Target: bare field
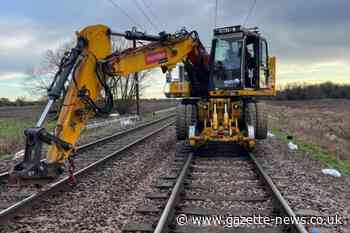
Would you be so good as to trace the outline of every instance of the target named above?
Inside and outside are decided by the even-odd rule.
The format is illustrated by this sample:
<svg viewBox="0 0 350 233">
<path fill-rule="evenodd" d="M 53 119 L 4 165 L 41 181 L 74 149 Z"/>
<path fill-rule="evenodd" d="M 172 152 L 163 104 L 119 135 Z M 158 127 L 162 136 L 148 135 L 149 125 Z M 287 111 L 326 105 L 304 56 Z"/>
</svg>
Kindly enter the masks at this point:
<svg viewBox="0 0 350 233">
<path fill-rule="evenodd" d="M 0 160 L 8 157 L 4 156 L 5 155 L 12 154 L 23 148 L 24 142 L 24 137 L 23 132 L 26 128 L 34 126 L 36 121 L 42 110 L 44 106 L 36 105 L 31 106 L 15 107 L 0 107 Z M 161 100 L 140 100 L 140 109 L 141 115 L 145 115 L 152 112 L 176 106 L 177 102 L 176 100 L 170 100 L 165 99 Z M 49 120 L 46 126 L 49 130 L 53 129 L 55 124 L 55 120 Z M 136 106 L 133 106 L 132 111 L 136 113 Z"/>
<path fill-rule="evenodd" d="M 8 118 L 13 119 L 17 119 L 24 120 L 22 119 L 29 120 L 33 120 L 37 119 L 38 115 L 43 108 L 43 106 L 37 105 L 30 105 L 32 106 L 13 107 L 15 106 L 5 107 L 0 107 L 0 119 Z"/>
<path fill-rule="evenodd" d="M 174 107 L 177 105 L 178 101 L 179 100 L 171 99 L 163 99 L 155 100 L 149 99 L 151 100 L 143 99 L 145 100 L 140 100 L 140 110 L 141 114 L 144 114 L 156 111 L 163 109 Z M 136 105 L 133 105 L 132 109 L 130 110 L 136 113 Z"/>
<path fill-rule="evenodd" d="M 269 115 L 270 128 L 281 131 L 296 138 L 298 138 L 312 145 L 317 146 L 333 155 L 338 160 L 350 162 L 350 123 L 349 119 L 350 113 L 350 100 L 340 99 L 326 99 L 322 100 L 294 101 L 271 101 L 267 102 L 270 116 Z"/>
<path fill-rule="evenodd" d="M 14 106 L 4 107 L 0 107 L 0 119 L 8 118 L 13 119 L 19 119 L 32 120 L 32 121 L 36 120 L 44 107 L 45 106 L 35 105 L 31 105 L 29 106 L 16 107 Z M 143 114 L 156 111 L 159 110 L 176 106 L 177 102 L 177 100 L 165 99 L 155 100 L 151 99 L 149 100 L 145 99 L 141 99 L 140 102 L 140 112 Z M 136 105 L 133 105 L 131 109 L 132 112 L 136 112 Z"/>
</svg>

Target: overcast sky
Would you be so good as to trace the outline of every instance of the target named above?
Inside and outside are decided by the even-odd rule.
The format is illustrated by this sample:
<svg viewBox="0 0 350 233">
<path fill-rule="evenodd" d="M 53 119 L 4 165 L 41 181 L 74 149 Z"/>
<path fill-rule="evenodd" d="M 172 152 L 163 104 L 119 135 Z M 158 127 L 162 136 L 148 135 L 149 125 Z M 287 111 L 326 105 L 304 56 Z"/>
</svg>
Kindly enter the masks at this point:
<svg viewBox="0 0 350 233">
<path fill-rule="evenodd" d="M 197 30 L 204 44 L 210 45 L 214 20 L 215 0 L 73 0 L 25 0 L 1 0 L 0 14 L 0 97 L 8 97 L 27 96 L 28 92 L 23 89 L 23 81 L 26 71 L 40 63 L 46 50 L 55 48 L 74 37 L 74 32 L 88 25 L 101 23 L 109 26 L 115 31 L 124 31 L 137 24 L 147 31 L 153 33 L 162 30 L 173 32 L 184 26 L 189 30 Z M 251 15 L 247 21 L 247 26 L 257 26 L 269 42 L 270 54 L 277 56 L 278 68 L 278 79 L 280 85 L 290 82 L 314 82 L 333 81 L 342 83 L 350 81 L 350 13 L 350 0 L 334 0 L 330 1 L 320 0 L 257 0 Z M 243 24 L 255 0 L 219 0 L 217 26 L 225 26 Z M 157 86 L 147 90 L 146 94 L 150 97 L 156 97 L 161 96 L 164 77 L 159 74 L 154 77 Z M 150 17 L 155 25 L 155 30 L 137 7 L 136 1 Z M 123 8 L 132 19 L 128 18 L 123 12 L 110 2 L 113 1 Z"/>
</svg>

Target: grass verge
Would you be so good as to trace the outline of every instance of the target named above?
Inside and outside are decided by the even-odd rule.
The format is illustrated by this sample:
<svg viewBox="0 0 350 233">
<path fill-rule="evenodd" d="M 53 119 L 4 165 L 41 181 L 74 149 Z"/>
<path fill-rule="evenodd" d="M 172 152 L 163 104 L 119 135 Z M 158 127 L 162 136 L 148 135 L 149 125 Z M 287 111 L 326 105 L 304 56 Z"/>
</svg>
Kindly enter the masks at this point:
<svg viewBox="0 0 350 233">
<path fill-rule="evenodd" d="M 24 148 L 24 135 L 23 133 L 26 128 L 33 127 L 35 123 L 31 120 L 27 120 L 23 119 L 20 120 L 16 119 L 10 119 L 4 118 L 0 120 L 0 160 L 6 159 L 12 156 L 8 154 L 13 154 L 19 150 Z M 49 120 L 44 127 L 49 131 L 53 130 L 55 122 Z"/>
<path fill-rule="evenodd" d="M 300 149 L 311 154 L 312 159 L 322 162 L 322 163 L 331 168 L 337 169 L 339 171 L 344 175 L 350 176 L 350 163 L 345 161 L 341 161 L 335 158 L 336 157 L 327 151 L 317 146 L 306 142 L 300 139 L 293 138 L 293 143 L 297 144 Z M 286 142 L 288 142 L 287 135 L 292 135 L 287 132 L 285 132 L 277 128 L 273 128 L 271 131 L 277 138 L 282 140 Z"/>
</svg>

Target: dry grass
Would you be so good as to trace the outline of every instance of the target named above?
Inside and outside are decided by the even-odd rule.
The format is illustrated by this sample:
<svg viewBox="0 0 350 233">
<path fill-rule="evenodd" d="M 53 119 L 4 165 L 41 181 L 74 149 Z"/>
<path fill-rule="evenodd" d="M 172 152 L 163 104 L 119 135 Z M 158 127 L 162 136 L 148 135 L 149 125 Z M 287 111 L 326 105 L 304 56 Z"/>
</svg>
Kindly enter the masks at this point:
<svg viewBox="0 0 350 233">
<path fill-rule="evenodd" d="M 319 100 L 317 101 L 286 101 L 270 104 L 270 121 L 272 126 L 281 130 L 318 146 L 336 155 L 337 159 L 350 161 L 350 122 L 347 120 L 350 115 L 350 100 Z"/>
<path fill-rule="evenodd" d="M 44 106 L 25 106 L 21 107 L 0 107 L 0 159 L 6 158 L 8 154 L 12 154 L 24 148 L 24 135 L 23 133 L 26 128 L 34 126 L 35 122 L 43 107 Z M 141 114 L 147 117 L 151 112 L 171 107 L 176 106 L 177 101 L 167 100 L 141 100 L 140 104 Z M 103 131 L 105 134 L 106 128 L 93 130 L 89 133 L 96 135 L 96 138 Z M 50 131 L 54 128 L 54 121 L 49 121 L 45 128 Z M 136 107 L 133 105 L 131 110 L 135 112 Z M 85 135 L 82 135 L 82 139 L 84 139 Z"/>
<path fill-rule="evenodd" d="M 350 115 L 350 100 L 328 100 L 298 101 L 278 101 L 269 103 L 270 123 L 270 127 L 277 131 L 294 136 L 307 150 L 310 146 L 312 154 L 318 154 L 315 158 L 323 161 L 329 164 L 335 164 L 335 160 L 341 163 L 350 164 L 350 122 L 346 120 Z M 322 156 L 317 152 L 318 151 L 322 151 Z M 330 157 L 323 156 L 327 154 Z"/>
<path fill-rule="evenodd" d="M 3 118 L 1 119 L 0 120 L 0 159 L 5 158 L 6 158 L 8 154 L 12 154 L 24 148 L 24 135 L 23 133 L 26 128 L 31 127 L 35 124 L 33 120 L 25 119 L 17 120 L 19 119 L 13 119 Z M 48 129 L 53 129 L 54 123 L 52 122 L 48 122 L 45 127 L 48 127 Z"/>
<path fill-rule="evenodd" d="M 23 148 L 24 142 L 23 130 L 30 124 L 30 121 L 26 120 L 20 120 L 22 121 L 10 119 L 0 119 L 0 156 L 12 153 L 18 150 L 20 144 Z"/>
</svg>

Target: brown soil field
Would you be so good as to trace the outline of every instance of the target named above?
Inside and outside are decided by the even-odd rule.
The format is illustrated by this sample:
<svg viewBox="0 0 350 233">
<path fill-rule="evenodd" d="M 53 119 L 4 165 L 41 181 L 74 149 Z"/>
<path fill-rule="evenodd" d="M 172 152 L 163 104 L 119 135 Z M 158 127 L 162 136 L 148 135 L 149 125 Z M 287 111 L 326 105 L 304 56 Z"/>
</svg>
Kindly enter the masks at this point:
<svg viewBox="0 0 350 233">
<path fill-rule="evenodd" d="M 16 152 L 22 148 L 24 144 L 24 138 L 23 133 L 24 129 L 34 126 L 36 121 L 42 110 L 44 106 L 36 105 L 31 106 L 15 107 L 0 107 L 0 161 L 3 155 L 11 154 Z M 155 100 L 140 100 L 140 111 L 141 115 L 145 116 L 150 113 L 160 110 L 176 106 L 177 100 L 170 100 L 165 99 L 161 100 Z M 45 127 L 50 130 L 54 128 L 55 121 L 52 117 L 52 120 L 48 121 Z M 132 106 L 131 111 L 136 113 L 136 106 Z M 106 119 L 101 119 L 102 121 Z"/>
<path fill-rule="evenodd" d="M 326 99 L 322 100 L 294 101 L 267 101 L 269 114 L 269 128 L 280 130 L 296 138 L 299 138 L 306 142 L 320 147 L 336 157 L 336 159 L 350 161 L 350 100 L 340 99 Z"/>
<path fill-rule="evenodd" d="M 173 99 L 163 99 L 155 100 L 149 99 L 151 100 L 143 99 L 145 100 L 140 100 L 140 110 L 141 114 L 148 113 L 156 111 L 163 109 L 174 107 L 177 105 L 178 101 L 179 100 Z M 136 113 L 136 105 L 132 105 L 134 106 L 130 110 Z"/>
<path fill-rule="evenodd" d="M 13 106 L 7 107 L 0 107 L 0 119 L 8 118 L 15 119 L 21 119 L 36 120 L 40 114 L 44 107 L 45 106 L 35 105 L 30 105 L 32 106 L 27 106 L 17 107 Z M 141 99 L 140 102 L 140 110 L 141 114 L 152 112 L 159 110 L 176 106 L 177 102 L 177 100 L 165 99 L 156 100 L 152 99 L 149 100 L 145 99 Z M 134 105 L 131 109 L 132 112 L 136 112 L 136 105 Z"/>
<path fill-rule="evenodd" d="M 43 108 L 43 106 L 37 105 L 30 105 L 32 106 L 13 107 L 15 106 L 7 107 L 0 107 L 0 119 L 6 118 L 17 119 L 25 119 L 34 120 L 36 119 Z"/>
</svg>

